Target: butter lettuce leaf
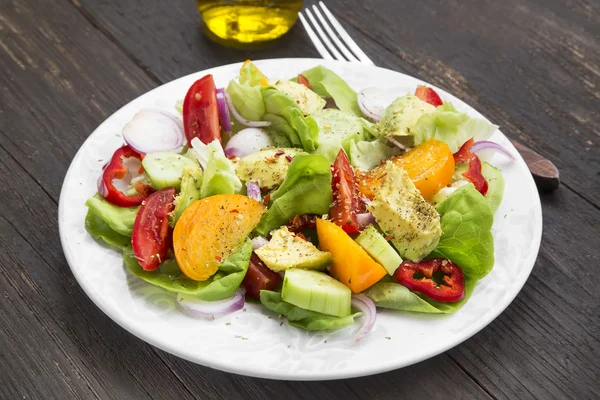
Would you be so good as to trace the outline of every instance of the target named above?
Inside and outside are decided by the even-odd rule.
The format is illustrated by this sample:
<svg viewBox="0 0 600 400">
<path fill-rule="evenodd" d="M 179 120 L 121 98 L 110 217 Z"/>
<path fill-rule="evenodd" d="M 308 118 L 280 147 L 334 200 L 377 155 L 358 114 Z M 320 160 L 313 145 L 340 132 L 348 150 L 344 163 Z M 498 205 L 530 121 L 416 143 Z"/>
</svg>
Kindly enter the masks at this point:
<svg viewBox="0 0 600 400">
<path fill-rule="evenodd" d="M 219 194 L 230 194 L 239 193 L 242 188 L 242 183 L 235 173 L 235 169 L 232 163 L 225 155 L 222 147 L 218 140 L 214 140 L 207 145 L 202 142 L 197 138 L 194 138 L 191 143 L 196 156 L 204 171 L 201 186 L 201 198 Z"/>
<path fill-rule="evenodd" d="M 395 146 L 389 146 L 385 139 L 369 141 L 362 140 L 357 142 L 351 142 L 347 153 L 353 167 L 365 171 L 367 171 L 379 165 L 383 161 L 388 159 L 395 155 L 399 154 L 401 150 Z"/>
<path fill-rule="evenodd" d="M 113 230 L 105 221 L 95 214 L 93 210 L 89 209 L 86 215 L 85 222 L 85 227 L 88 233 L 97 241 L 102 242 L 122 252 L 124 248 L 131 246 L 131 237 L 120 234 Z"/>
<path fill-rule="evenodd" d="M 260 295 L 260 300 L 263 305 L 272 311 L 284 316 L 288 318 L 288 323 L 293 326 L 312 331 L 332 329 L 337 329 L 353 324 L 355 318 L 362 316 L 361 311 L 344 317 L 338 317 L 324 314 L 300 308 L 296 306 L 286 302 L 281 299 L 281 294 L 277 292 L 265 290 L 261 290 Z"/>
<path fill-rule="evenodd" d="M 296 215 L 309 214 L 326 214 L 332 201 L 332 191 L 331 186 L 332 176 L 329 162 L 324 156 L 315 154 L 311 155 L 300 154 L 295 156 L 289 166 L 287 174 L 281 186 L 271 194 L 268 209 L 255 229 L 256 233 L 262 236 L 266 236 L 273 230 L 283 225 Z"/>
<path fill-rule="evenodd" d="M 488 139 L 495 131 L 499 127 L 484 120 L 470 117 L 467 114 L 458 112 L 449 102 L 444 102 L 441 106 L 437 107 L 434 112 L 426 114 L 419 118 L 410 131 L 413 136 L 414 144 L 416 146 L 432 138 L 440 140 L 446 143 L 450 148 L 453 153 L 457 152 L 462 145 L 472 137 L 476 141 Z"/>
<path fill-rule="evenodd" d="M 265 113 L 265 107 L 261 93 L 260 86 L 251 86 L 238 83 L 232 79 L 226 89 L 227 94 L 229 95 L 235 108 L 242 117 L 251 121 L 260 121 Z"/>
<path fill-rule="evenodd" d="M 441 216 L 442 235 L 438 245 L 429 256 L 429 258 L 437 257 L 449 259 L 461 268 L 465 276 L 477 280 L 482 278 L 490 272 L 494 264 L 494 243 L 491 229 L 493 222 L 493 214 L 489 204 L 485 197 L 478 192 L 472 184 L 468 184 L 457 189 L 454 193 L 437 205 L 436 209 Z"/>
<path fill-rule="evenodd" d="M 210 301 L 222 300 L 231 297 L 239 287 L 247 271 L 252 250 L 251 239 L 247 239 L 239 246 L 224 260 L 215 274 L 206 281 L 195 281 L 190 279 L 182 273 L 175 259 L 165 260 L 156 271 L 145 271 L 138 263 L 130 247 L 123 250 L 123 257 L 125 266 L 131 273 L 147 282 L 172 292 L 181 293 L 196 296 L 201 300 Z"/>
<path fill-rule="evenodd" d="M 323 97 L 332 97 L 336 104 L 336 106 L 341 110 L 363 118 L 363 115 L 358 105 L 356 92 L 339 76 L 332 71 L 322 66 L 318 66 L 301 73 L 309 82 L 314 92 Z"/>
<path fill-rule="evenodd" d="M 130 238 L 132 234 L 132 230 L 139 207 L 120 207 L 112 204 L 107 201 L 98 193 L 87 200 L 85 204 L 91 213 L 106 224 L 115 232 L 119 234 Z M 96 222 L 94 225 L 99 226 Z"/>
</svg>

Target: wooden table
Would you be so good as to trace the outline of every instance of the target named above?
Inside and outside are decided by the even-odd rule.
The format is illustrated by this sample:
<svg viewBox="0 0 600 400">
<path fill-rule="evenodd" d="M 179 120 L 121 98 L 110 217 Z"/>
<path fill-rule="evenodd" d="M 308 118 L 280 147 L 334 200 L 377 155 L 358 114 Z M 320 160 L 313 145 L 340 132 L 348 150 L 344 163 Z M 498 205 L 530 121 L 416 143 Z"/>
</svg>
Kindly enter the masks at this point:
<svg viewBox="0 0 600 400">
<path fill-rule="evenodd" d="M 600 2 L 593 0 L 423 1 L 327 0 L 328 5 L 377 65 L 405 72 L 447 89 L 499 124 L 508 136 L 518 139 L 553 161 L 560 168 L 563 184 L 555 193 L 541 195 L 544 218 L 543 243 L 533 272 L 521 293 L 502 315 L 477 335 L 446 353 L 410 367 L 370 377 L 330 382 L 282 382 L 236 376 L 199 366 L 158 350 L 126 332 L 101 312 L 86 296 L 72 275 L 63 255 L 57 229 L 57 206 L 63 177 L 79 146 L 98 125 L 121 106 L 152 88 L 195 71 L 242 60 L 282 57 L 319 57 L 299 24 L 286 37 L 262 50 L 244 51 L 226 49 L 205 39 L 193 0 L 76 0 L 48 1 L 2 0 L 0 16 L 2 79 L 0 174 L 0 399 L 35 398 L 54 399 L 77 398 L 123 399 L 152 397 L 174 399 L 269 398 L 508 399 L 591 399 L 600 396 L 600 86 Z"/>
</svg>

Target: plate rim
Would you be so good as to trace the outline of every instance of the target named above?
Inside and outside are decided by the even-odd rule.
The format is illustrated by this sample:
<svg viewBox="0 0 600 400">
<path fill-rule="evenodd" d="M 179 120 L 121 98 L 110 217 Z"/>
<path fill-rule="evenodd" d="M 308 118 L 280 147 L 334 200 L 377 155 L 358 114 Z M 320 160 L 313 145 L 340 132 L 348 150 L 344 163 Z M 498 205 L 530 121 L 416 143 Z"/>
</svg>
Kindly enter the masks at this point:
<svg viewBox="0 0 600 400">
<path fill-rule="evenodd" d="M 528 272 L 512 287 L 517 290 L 503 299 L 503 305 L 493 313 L 484 315 L 485 323 L 480 323 L 473 329 L 467 328 L 463 334 L 450 341 L 445 345 L 422 353 L 408 362 L 390 363 L 382 363 L 377 367 L 371 367 L 366 371 L 345 371 L 341 373 L 335 370 L 325 373 L 310 373 L 303 372 L 291 373 L 263 372 L 219 362 L 215 360 L 200 359 L 180 350 L 168 341 L 162 342 L 136 328 L 135 324 L 130 323 L 124 314 L 114 312 L 109 306 L 98 299 L 88 283 L 74 265 L 74 256 L 68 247 L 63 217 L 67 207 L 65 197 L 67 184 L 74 172 L 73 168 L 83 153 L 84 149 L 96 132 L 100 131 L 110 118 L 141 97 L 149 95 L 163 86 L 177 81 L 190 79 L 195 75 L 208 74 L 215 70 L 241 65 L 241 61 L 194 72 L 162 84 L 136 97 L 116 110 L 93 130 L 81 145 L 72 160 L 63 180 L 59 197 L 58 214 L 59 237 L 67 263 L 77 282 L 91 301 L 107 316 L 125 330 L 147 343 L 164 351 L 196 364 L 226 372 L 252 377 L 276 380 L 301 381 L 319 381 L 352 378 L 377 374 L 406 367 L 444 353 L 469 339 L 492 322 L 509 307 L 521 291 L 533 270 L 540 250 L 543 228 L 543 217 L 540 197 L 531 174 L 527 174 L 528 187 L 532 189 L 533 210 L 539 223 L 533 227 L 532 247 L 535 251 L 530 252 L 523 261 L 523 265 L 528 267 Z M 488 121 L 488 118 L 468 103 L 439 87 L 416 77 L 384 67 L 315 58 L 272 58 L 253 60 L 257 64 L 300 60 L 311 63 L 315 66 L 329 64 L 360 66 L 365 69 L 380 69 L 395 73 L 430 86 L 447 97 L 457 99 Z M 525 165 L 524 160 L 509 140 L 508 147 L 516 157 L 518 162 Z M 498 130 L 502 136 L 508 139 L 500 129 Z"/>
</svg>

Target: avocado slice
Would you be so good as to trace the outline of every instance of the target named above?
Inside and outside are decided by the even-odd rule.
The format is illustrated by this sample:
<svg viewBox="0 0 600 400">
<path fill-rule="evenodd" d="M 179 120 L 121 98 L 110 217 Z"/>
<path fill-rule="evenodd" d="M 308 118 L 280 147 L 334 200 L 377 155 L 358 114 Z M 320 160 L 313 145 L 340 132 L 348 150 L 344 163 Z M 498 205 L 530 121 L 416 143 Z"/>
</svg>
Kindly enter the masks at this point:
<svg viewBox="0 0 600 400">
<path fill-rule="evenodd" d="M 288 230 L 287 227 L 283 227 L 272 233 L 272 237 L 269 243 L 255 250 L 256 255 L 273 271 L 278 272 L 294 268 L 301 268 L 324 271 L 332 262 L 332 257 L 330 253 L 318 250 L 313 244 L 296 235 Z"/>
<path fill-rule="evenodd" d="M 269 80 L 268 84 L 275 87 L 280 91 L 291 97 L 295 101 L 303 115 L 309 115 L 324 108 L 326 104 L 325 100 L 317 94 L 303 85 L 289 80 Z"/>
<path fill-rule="evenodd" d="M 296 155 L 302 152 L 302 149 L 290 148 L 274 148 L 272 149 L 267 149 L 252 153 L 234 162 L 236 173 L 239 179 L 245 182 L 252 181 L 258 183 L 261 188 L 265 187 L 270 189 L 281 184 L 286 176 L 291 159 Z"/>
<path fill-rule="evenodd" d="M 391 241 L 403 258 L 413 261 L 419 261 L 432 251 L 437 245 L 442 233 L 439 214 L 433 206 L 424 199 L 405 171 L 389 161 L 386 164 L 386 174 L 383 180 L 381 188 L 368 207 L 382 230 L 391 237 Z"/>
<path fill-rule="evenodd" d="M 435 107 L 423 101 L 410 93 L 397 99 L 390 105 L 386 108 L 379 122 L 380 131 L 384 136 L 405 137 L 412 137 L 411 129 L 420 118 L 424 115 L 435 111 Z"/>
</svg>

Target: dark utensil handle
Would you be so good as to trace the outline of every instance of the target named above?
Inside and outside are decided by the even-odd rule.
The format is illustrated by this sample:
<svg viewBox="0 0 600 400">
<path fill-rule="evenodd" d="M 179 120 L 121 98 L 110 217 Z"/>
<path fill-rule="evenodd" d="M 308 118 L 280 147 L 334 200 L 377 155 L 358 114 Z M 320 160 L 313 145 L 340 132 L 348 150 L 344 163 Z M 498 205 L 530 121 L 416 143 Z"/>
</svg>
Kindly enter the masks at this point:
<svg viewBox="0 0 600 400">
<path fill-rule="evenodd" d="M 510 141 L 520 153 L 527 165 L 534 179 L 538 188 L 543 191 L 552 191 L 558 188 L 560 181 L 559 171 L 552 162 L 533 150 L 522 144 L 513 140 Z"/>
</svg>

